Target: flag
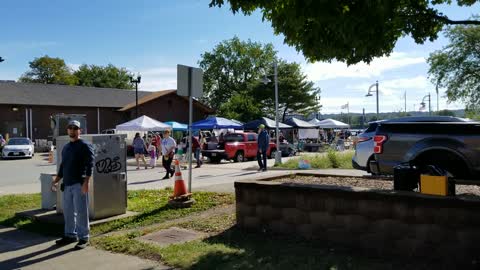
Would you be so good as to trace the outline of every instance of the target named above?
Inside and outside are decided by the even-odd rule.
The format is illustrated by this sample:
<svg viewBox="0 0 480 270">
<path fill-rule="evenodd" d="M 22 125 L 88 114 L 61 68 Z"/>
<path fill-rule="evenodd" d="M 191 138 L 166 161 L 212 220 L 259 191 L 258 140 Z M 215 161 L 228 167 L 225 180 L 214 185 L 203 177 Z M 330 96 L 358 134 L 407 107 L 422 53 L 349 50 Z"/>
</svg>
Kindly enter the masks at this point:
<svg viewBox="0 0 480 270">
<path fill-rule="evenodd" d="M 347 104 L 341 106 L 341 109 L 345 109 L 349 107 L 349 106 L 348 102 Z"/>
</svg>

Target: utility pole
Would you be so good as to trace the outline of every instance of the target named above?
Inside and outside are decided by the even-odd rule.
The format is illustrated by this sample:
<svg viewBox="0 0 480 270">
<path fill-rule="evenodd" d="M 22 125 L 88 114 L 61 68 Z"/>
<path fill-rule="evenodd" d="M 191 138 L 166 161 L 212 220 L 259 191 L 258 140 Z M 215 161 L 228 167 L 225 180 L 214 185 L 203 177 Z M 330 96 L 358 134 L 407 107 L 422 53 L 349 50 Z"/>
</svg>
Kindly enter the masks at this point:
<svg viewBox="0 0 480 270">
<path fill-rule="evenodd" d="M 406 95 L 406 91 L 405 89 L 404 98 L 404 103 L 405 113 L 407 113 L 407 100 Z"/>
<path fill-rule="evenodd" d="M 130 81 L 131 83 L 135 83 L 136 102 L 135 111 L 136 109 L 136 114 L 135 118 L 138 118 L 138 85 L 141 81 L 141 77 L 139 73 L 137 76 L 137 78 L 130 77 Z"/>
</svg>

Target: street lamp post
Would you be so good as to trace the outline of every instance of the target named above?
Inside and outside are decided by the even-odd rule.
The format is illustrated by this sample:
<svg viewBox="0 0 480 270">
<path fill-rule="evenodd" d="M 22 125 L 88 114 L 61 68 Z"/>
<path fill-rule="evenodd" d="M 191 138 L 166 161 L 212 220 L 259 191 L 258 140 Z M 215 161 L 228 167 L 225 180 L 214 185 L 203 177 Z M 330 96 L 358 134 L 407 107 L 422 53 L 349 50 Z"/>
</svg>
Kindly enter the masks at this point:
<svg viewBox="0 0 480 270">
<path fill-rule="evenodd" d="M 367 92 L 366 97 L 374 96 L 372 94 L 372 92 L 374 92 L 376 93 L 376 112 L 377 120 L 379 120 L 379 90 L 378 81 L 376 81 L 376 83 L 371 85 L 368 90 L 368 94 Z M 375 85 L 376 89 L 377 90 L 372 90 L 372 89 Z"/>
<path fill-rule="evenodd" d="M 276 141 L 277 151 L 275 154 L 275 165 L 280 164 L 282 163 L 279 136 L 279 130 L 278 109 L 278 78 L 277 73 L 278 75 L 277 68 L 277 61 L 274 61 L 273 65 L 274 67 L 274 78 L 275 98 L 275 113 L 276 133 Z M 272 82 L 266 76 L 261 80 L 265 84 L 269 84 L 267 83 Z"/>
<path fill-rule="evenodd" d="M 136 99 L 136 107 L 135 105 L 136 113 L 136 118 L 138 118 L 138 85 L 141 81 L 141 77 L 139 73 L 136 78 L 132 78 L 134 77 L 130 76 L 130 81 L 131 83 L 135 83 Z"/>
<path fill-rule="evenodd" d="M 431 97 L 430 92 L 429 94 L 425 96 L 422 98 L 422 102 L 419 104 L 423 107 L 421 107 L 422 109 L 425 108 L 426 104 L 425 102 L 425 98 L 428 98 L 429 110 L 429 115 L 431 115 Z"/>
</svg>

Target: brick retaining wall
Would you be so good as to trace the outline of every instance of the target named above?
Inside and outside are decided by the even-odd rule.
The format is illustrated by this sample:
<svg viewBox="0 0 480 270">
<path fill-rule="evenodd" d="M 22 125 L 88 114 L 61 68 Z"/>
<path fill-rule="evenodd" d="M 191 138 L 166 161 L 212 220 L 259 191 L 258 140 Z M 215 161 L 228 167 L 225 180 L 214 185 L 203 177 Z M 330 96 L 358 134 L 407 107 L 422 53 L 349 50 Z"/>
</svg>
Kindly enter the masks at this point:
<svg viewBox="0 0 480 270">
<path fill-rule="evenodd" d="M 480 244 L 480 200 L 463 200 L 455 198 L 427 196 L 416 193 L 385 191 L 376 191 L 364 189 L 301 184 L 294 184 L 264 181 L 235 181 L 237 224 L 240 228 L 286 234 L 295 234 L 306 238 L 323 240 L 331 244 L 359 249 L 369 254 L 381 256 L 385 255 L 420 256 L 448 258 L 456 261 L 471 262 L 473 258 L 479 258 L 477 251 Z"/>
</svg>

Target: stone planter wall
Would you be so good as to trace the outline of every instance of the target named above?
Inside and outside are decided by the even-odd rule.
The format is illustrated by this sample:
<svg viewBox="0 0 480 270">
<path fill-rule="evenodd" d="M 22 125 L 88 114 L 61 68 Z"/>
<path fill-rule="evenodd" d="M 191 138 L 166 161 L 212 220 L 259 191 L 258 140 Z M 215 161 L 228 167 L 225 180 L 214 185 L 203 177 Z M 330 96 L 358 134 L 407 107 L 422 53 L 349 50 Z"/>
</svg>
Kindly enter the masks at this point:
<svg viewBox="0 0 480 270">
<path fill-rule="evenodd" d="M 283 234 L 296 235 L 307 238 L 324 240 L 329 244 L 338 245 L 358 249 L 372 255 L 421 256 L 448 258 L 457 261 L 469 262 L 479 257 L 480 233 L 480 201 L 441 197 L 428 196 L 414 193 L 385 192 L 360 189 L 298 184 L 289 184 L 266 181 L 246 182 L 235 182 L 236 198 L 236 213 L 238 226 L 247 230 L 266 231 Z"/>
</svg>

